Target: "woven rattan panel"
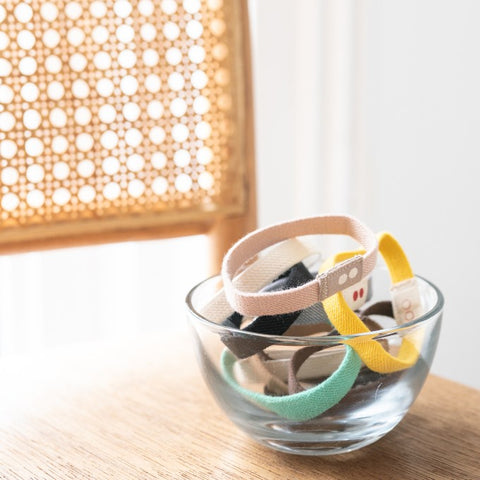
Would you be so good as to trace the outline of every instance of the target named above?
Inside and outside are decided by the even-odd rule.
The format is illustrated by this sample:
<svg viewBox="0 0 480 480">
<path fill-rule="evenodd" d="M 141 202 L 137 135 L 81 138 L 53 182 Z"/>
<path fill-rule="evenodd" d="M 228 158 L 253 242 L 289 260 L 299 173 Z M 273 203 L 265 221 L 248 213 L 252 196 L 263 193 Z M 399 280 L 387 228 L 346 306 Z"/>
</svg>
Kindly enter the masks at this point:
<svg viewBox="0 0 480 480">
<path fill-rule="evenodd" d="M 142 217 L 148 218 L 148 224 L 163 221 L 172 210 L 180 218 L 200 212 L 242 212 L 244 199 L 243 138 L 245 121 L 242 38 L 236 0 L 137 0 L 19 1 L 3 0 L 0 4 L 0 177 L 1 184 L 0 241 L 14 229 L 31 236 L 38 226 L 47 226 L 50 236 L 59 225 L 72 236 L 95 223 L 93 230 L 102 231 L 101 223 L 115 218 L 116 227 L 142 226 Z"/>
</svg>

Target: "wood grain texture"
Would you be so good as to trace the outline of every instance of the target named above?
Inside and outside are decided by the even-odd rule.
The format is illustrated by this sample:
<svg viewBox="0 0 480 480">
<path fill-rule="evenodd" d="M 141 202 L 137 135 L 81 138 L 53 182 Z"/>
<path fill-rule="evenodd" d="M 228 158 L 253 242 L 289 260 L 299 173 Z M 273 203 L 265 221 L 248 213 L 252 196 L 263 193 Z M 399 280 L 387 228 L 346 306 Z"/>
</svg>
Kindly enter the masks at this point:
<svg viewBox="0 0 480 480">
<path fill-rule="evenodd" d="M 480 479 L 480 392 L 431 375 L 421 394 L 407 416 L 395 430 L 375 444 L 353 453 L 329 458 L 301 457 L 279 453 L 256 444 L 230 423 L 213 401 L 202 380 L 194 359 L 191 340 L 183 329 L 160 336 L 136 340 L 127 345 L 95 346 L 86 351 L 56 353 L 52 356 L 18 365 L 0 364 L 2 391 L 0 402 L 0 478 L 9 480 L 78 479 L 148 480 L 153 479 L 353 479 Z"/>
</svg>

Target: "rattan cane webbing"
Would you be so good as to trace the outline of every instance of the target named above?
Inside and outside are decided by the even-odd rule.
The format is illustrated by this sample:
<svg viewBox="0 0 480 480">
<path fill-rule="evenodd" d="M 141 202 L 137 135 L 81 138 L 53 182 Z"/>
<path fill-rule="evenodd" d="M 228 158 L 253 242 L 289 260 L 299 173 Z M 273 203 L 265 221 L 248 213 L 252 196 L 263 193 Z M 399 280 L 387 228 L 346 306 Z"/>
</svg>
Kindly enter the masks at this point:
<svg viewBox="0 0 480 480">
<path fill-rule="evenodd" d="M 80 0 L 76 1 L 4 0 L 0 6 L 0 243 L 9 242 L 9 231 L 24 231 L 27 239 L 42 225 L 49 236 L 58 228 L 59 234 L 73 236 L 87 230 L 102 232 L 102 223 L 115 218 L 115 228 L 161 224 L 173 210 L 176 219 L 199 213 L 243 212 L 245 100 L 243 41 L 237 0 Z"/>
</svg>

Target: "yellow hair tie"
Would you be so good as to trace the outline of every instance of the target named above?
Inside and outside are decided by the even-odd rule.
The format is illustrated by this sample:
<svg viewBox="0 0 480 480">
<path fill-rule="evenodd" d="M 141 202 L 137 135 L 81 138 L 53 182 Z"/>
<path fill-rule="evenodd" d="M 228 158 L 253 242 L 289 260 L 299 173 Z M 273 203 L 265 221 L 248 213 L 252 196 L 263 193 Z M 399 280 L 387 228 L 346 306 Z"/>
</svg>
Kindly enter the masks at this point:
<svg viewBox="0 0 480 480">
<path fill-rule="evenodd" d="M 400 325 L 414 319 L 422 314 L 422 306 L 415 277 L 405 254 L 397 240 L 390 234 L 386 232 L 378 233 L 379 250 L 386 263 L 393 284 L 391 290 L 393 298 L 393 306 L 395 318 Z M 367 367 L 378 373 L 390 373 L 411 367 L 417 360 L 423 335 L 417 331 L 407 334 L 403 339 L 397 356 L 392 355 L 384 349 L 380 343 L 374 339 L 377 333 L 346 341 L 358 354 Z M 339 292 L 323 301 L 324 308 L 332 324 L 341 335 L 350 335 L 371 332 L 368 328 L 356 314 L 351 310 L 342 294 Z M 319 271 L 324 271 L 336 264 L 356 255 L 362 254 L 362 251 L 340 252 L 325 262 Z"/>
</svg>

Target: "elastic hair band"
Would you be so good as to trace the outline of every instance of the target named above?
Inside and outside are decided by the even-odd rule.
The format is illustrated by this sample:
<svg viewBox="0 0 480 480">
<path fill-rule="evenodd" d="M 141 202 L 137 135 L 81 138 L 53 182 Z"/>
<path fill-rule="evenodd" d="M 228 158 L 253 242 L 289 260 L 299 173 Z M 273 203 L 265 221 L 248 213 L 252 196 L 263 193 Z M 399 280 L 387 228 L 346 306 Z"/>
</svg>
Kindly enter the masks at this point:
<svg viewBox="0 0 480 480">
<path fill-rule="evenodd" d="M 256 259 L 254 263 L 245 268 L 241 273 L 237 275 L 233 281 L 233 285 L 237 288 L 251 292 L 256 292 L 272 282 L 281 274 L 316 251 L 306 243 L 295 238 L 291 238 L 274 246 Z M 208 303 L 199 309 L 199 313 L 204 317 L 214 322 L 219 323 L 225 319 L 234 312 L 226 297 L 224 288 L 221 288 L 208 302 Z"/>
<path fill-rule="evenodd" d="M 251 400 L 260 406 L 284 418 L 295 421 L 307 421 L 320 415 L 338 403 L 348 392 L 354 383 L 361 368 L 361 360 L 355 351 L 349 346 L 345 344 L 345 355 L 341 364 L 326 380 L 312 388 L 292 395 L 279 396 L 267 395 L 249 390 L 241 386 L 234 378 L 233 368 L 237 358 L 226 348 L 221 355 L 221 366 L 223 376 L 230 386 L 243 396 Z"/>
<path fill-rule="evenodd" d="M 294 394 L 305 390 L 301 384 L 298 377 L 298 372 L 307 359 L 325 348 L 325 346 L 321 346 L 311 345 L 297 350 L 290 359 L 288 369 L 288 390 L 289 394 Z M 379 304 L 375 304 L 377 307 L 374 314 L 379 315 L 388 315 L 391 310 L 391 302 L 379 302 Z M 375 321 L 371 319 L 362 312 L 361 315 L 363 322 L 373 330 L 379 330 L 380 326 Z M 312 360 L 321 360 L 321 358 Z M 313 365 L 310 369 L 315 368 Z M 333 332 L 337 333 L 335 330 Z"/>
<path fill-rule="evenodd" d="M 281 348 L 259 353 L 246 359 L 235 362 L 233 373 L 234 378 L 242 385 L 255 384 L 261 383 L 265 385 L 265 390 L 276 395 L 283 395 L 295 393 L 303 390 L 298 382 L 296 373 L 308 356 L 299 365 L 297 356 L 302 355 L 301 351 L 310 347 L 305 347 L 295 351 L 293 355 L 291 351 L 282 350 Z M 331 348 L 320 355 L 315 354 L 327 347 L 323 346 L 312 350 L 312 357 L 302 370 L 301 380 L 316 379 L 323 376 L 327 377 L 338 367 L 344 355 L 343 351 Z M 370 315 L 393 316 L 391 302 L 379 302 L 368 307 L 359 314 L 366 325 L 372 330 L 377 330 L 381 328 L 378 323 L 367 316 Z M 309 329 L 307 335 L 323 336 L 338 335 L 337 331 L 328 324 L 317 323 L 308 325 Z M 384 348 L 388 349 L 388 341 L 380 340 Z M 295 331 L 295 325 L 290 328 Z"/>
<path fill-rule="evenodd" d="M 283 315 L 267 316 L 263 316 L 257 317 L 245 327 L 241 329 L 244 332 L 252 332 L 271 335 L 284 335 L 298 319 L 302 312 L 292 312 Z M 232 333 L 229 332 L 221 338 L 223 342 L 238 358 L 246 358 L 259 352 L 271 344 L 271 341 L 265 338 L 246 338 L 240 334 Z M 282 284 L 284 289 L 288 289 L 293 288 L 306 282 L 313 278 L 311 274 L 303 263 L 298 263 L 286 272 L 285 282 Z M 226 319 L 223 324 L 240 330 L 242 320 L 243 316 L 236 312 Z M 329 320 L 321 304 L 315 304 L 321 307 L 316 309 L 316 313 L 320 314 L 316 319 L 316 323 L 321 323 L 329 325 Z"/>
<path fill-rule="evenodd" d="M 375 268 L 378 245 L 376 237 L 365 225 L 355 218 L 345 215 L 325 215 L 286 222 L 255 231 L 238 241 L 225 255 L 222 266 L 222 277 L 226 296 L 233 309 L 243 315 L 254 316 L 283 314 L 302 310 L 331 296 L 337 292 L 357 283 Z M 342 234 L 352 237 L 365 247 L 366 253 L 362 255 L 357 255 L 339 264 L 335 265 L 325 273 L 318 274 L 315 279 L 301 286 L 284 291 L 256 293 L 249 292 L 236 285 L 233 280 L 240 267 L 251 258 L 265 248 L 292 237 L 312 234 Z"/>
<path fill-rule="evenodd" d="M 419 355 L 420 337 L 418 333 L 406 335 L 402 340 L 401 346 L 397 356 L 392 355 L 386 351 L 378 341 L 374 339 L 374 333 L 370 336 L 364 336 L 346 341 L 353 347 L 367 367 L 378 373 L 390 373 L 408 368 L 415 364 Z M 413 304 L 416 303 L 415 312 L 421 312 L 420 298 L 416 281 L 406 256 L 401 247 L 391 234 L 385 232 L 378 235 L 379 239 L 379 248 L 392 278 L 399 282 L 392 287 L 392 293 L 397 287 L 401 295 L 401 301 L 404 307 L 411 309 Z M 342 294 L 339 292 L 323 302 L 325 310 L 333 326 L 343 335 L 350 335 L 370 332 L 370 330 L 362 321 L 349 307 Z M 328 268 L 333 263 L 344 260 L 347 256 L 356 256 L 358 251 L 338 253 L 321 268 Z M 393 297 L 393 312 L 398 301 L 398 297 Z M 406 288 L 406 293 L 402 287 L 402 283 Z"/>
<path fill-rule="evenodd" d="M 319 302 L 302 311 L 293 312 L 280 315 L 265 315 L 254 318 L 248 325 L 242 327 L 243 316 L 236 311 L 221 323 L 245 332 L 251 332 L 272 335 L 284 335 L 305 336 L 310 331 L 318 331 L 319 327 L 323 324 L 329 328 L 330 322 L 321 302 Z M 263 338 L 249 338 L 239 334 L 229 332 L 221 338 L 225 345 L 239 358 L 246 358 L 258 353 L 271 344 L 270 340 Z M 303 263 L 298 263 L 263 290 L 273 291 L 281 289 L 290 289 L 308 282 L 314 277 Z M 350 299 L 349 306 L 353 309 L 358 309 L 366 302 L 371 290 L 368 279 L 362 279 L 360 282 L 343 291 L 345 297 Z M 356 296 L 350 294 L 355 291 L 357 292 Z"/>
</svg>

